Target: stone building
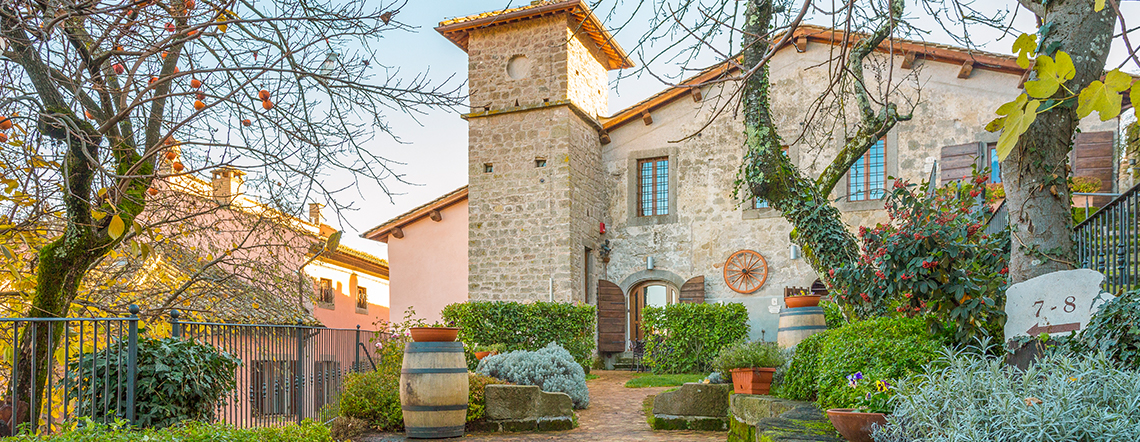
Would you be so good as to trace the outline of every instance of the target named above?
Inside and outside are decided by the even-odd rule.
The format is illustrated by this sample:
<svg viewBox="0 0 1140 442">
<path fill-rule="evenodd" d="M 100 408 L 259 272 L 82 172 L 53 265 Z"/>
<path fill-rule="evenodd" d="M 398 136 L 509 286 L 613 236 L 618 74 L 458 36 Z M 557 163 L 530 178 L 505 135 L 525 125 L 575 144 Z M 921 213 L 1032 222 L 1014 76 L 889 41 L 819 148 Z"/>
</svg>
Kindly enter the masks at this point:
<svg viewBox="0 0 1140 442">
<path fill-rule="evenodd" d="M 733 73 L 728 64 L 714 66 L 688 80 L 607 117 L 607 71 L 631 67 L 626 54 L 582 1 L 537 2 L 528 6 L 443 21 L 436 30 L 468 53 L 471 111 L 461 116 L 469 122 L 467 292 L 422 294 L 456 302 L 470 300 L 557 301 L 599 305 L 599 351 L 621 351 L 638 338 L 642 307 L 679 302 L 738 302 L 749 308 L 752 339 L 774 340 L 785 287 L 811 287 L 818 277 L 805 261 L 794 256 L 789 237 L 791 226 L 759 199 L 739 200 L 733 197 L 734 181 L 743 156 L 741 115 L 733 111 L 717 113 L 736 85 L 730 82 L 709 82 Z M 871 225 L 887 219 L 880 198 L 895 177 L 917 183 L 935 174 L 942 183 L 969 175 L 972 165 L 997 166 L 994 149 L 998 134 L 984 131 L 998 106 L 1019 96 L 1026 74 L 1013 57 L 921 42 L 896 40 L 876 55 L 894 79 L 912 76 L 922 89 L 912 121 L 900 123 L 856 164 L 831 196 L 850 226 Z M 797 140 L 806 108 L 828 85 L 826 65 L 833 45 L 847 43 L 841 31 L 802 25 L 790 44 L 771 58 L 772 108 L 784 140 Z M 1102 178 L 1106 190 L 1115 189 L 1113 151 L 1119 121 L 1085 120 L 1075 150 L 1074 173 Z M 831 143 L 791 143 L 786 152 L 805 173 L 819 175 L 840 146 L 839 136 Z M 390 233 L 413 220 L 404 216 L 389 221 L 363 236 L 389 243 L 390 251 L 402 246 Z M 729 284 L 739 266 L 750 267 L 763 277 Z M 392 295 L 395 300 L 400 276 L 393 256 Z"/>
</svg>

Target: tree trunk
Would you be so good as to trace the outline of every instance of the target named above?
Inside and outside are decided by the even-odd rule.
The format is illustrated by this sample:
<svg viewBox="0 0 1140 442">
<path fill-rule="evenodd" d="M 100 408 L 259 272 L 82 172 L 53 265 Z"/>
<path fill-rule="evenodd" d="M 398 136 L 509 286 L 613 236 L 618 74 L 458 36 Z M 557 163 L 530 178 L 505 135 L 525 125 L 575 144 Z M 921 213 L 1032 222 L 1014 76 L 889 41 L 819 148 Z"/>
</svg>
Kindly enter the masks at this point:
<svg viewBox="0 0 1140 442">
<path fill-rule="evenodd" d="M 887 103 L 877 111 L 872 109 L 862 78 L 862 61 L 890 34 L 902 13 L 904 4 L 901 0 L 891 0 L 889 17 L 881 23 L 873 34 L 863 39 L 854 47 L 847 63 L 854 78 L 854 91 L 861 113 L 860 124 L 817 182 L 805 177 L 782 151 L 782 143 L 770 113 L 768 66 L 762 66 L 743 84 L 743 103 L 746 149 L 740 179 L 753 194 L 764 199 L 794 226 L 791 239 L 802 248 L 804 257 L 824 281 L 829 280 L 829 270 L 854 262 L 859 255 L 857 242 L 840 216 L 839 210 L 830 204 L 828 196 L 835 185 L 853 164 L 876 142 L 898 122 L 910 119 L 910 115 L 899 116 L 895 104 Z M 744 69 L 750 69 L 762 61 L 769 47 L 768 41 L 772 16 L 771 3 L 766 0 L 751 0 L 746 10 L 745 41 L 743 63 Z"/>
<path fill-rule="evenodd" d="M 1006 191 L 1012 241 L 1009 274 L 1012 282 L 1021 282 L 1044 274 L 1078 267 L 1073 231 L 1070 196 L 1067 180 L 1069 173 L 1068 158 L 1079 121 L 1075 113 L 1076 102 L 1073 98 L 1071 106 L 1061 106 L 1039 115 L 1002 163 L 1002 176 Z M 1116 16 L 1110 7 L 1095 13 L 1091 2 L 1074 0 L 1049 1 L 1047 7 L 1034 6 L 1049 30 L 1039 43 L 1038 48 L 1048 48 L 1056 42 L 1061 44 L 1056 48 L 1070 55 L 1076 69 L 1076 76 L 1065 85 L 1073 91 L 1080 91 L 1103 75 Z M 1058 98 L 1066 94 L 1063 88 L 1058 93 Z M 1044 53 L 1052 57 L 1056 53 Z"/>
</svg>

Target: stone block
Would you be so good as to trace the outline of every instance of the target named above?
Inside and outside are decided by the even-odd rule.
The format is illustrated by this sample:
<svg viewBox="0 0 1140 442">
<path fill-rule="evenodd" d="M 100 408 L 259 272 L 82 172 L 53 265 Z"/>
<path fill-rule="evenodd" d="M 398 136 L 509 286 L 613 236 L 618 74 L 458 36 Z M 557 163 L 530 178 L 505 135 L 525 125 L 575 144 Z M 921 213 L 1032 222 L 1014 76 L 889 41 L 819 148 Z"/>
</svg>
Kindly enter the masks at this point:
<svg viewBox="0 0 1140 442">
<path fill-rule="evenodd" d="M 564 431 L 573 429 L 576 425 L 573 419 L 565 418 L 558 418 L 554 419 L 542 419 L 538 421 L 538 431 Z"/>
<path fill-rule="evenodd" d="M 734 387 L 730 384 L 714 384 L 686 383 L 680 388 L 676 390 L 659 394 L 655 397 L 652 411 L 654 415 L 692 416 L 722 418 L 728 417 L 729 399 Z"/>
<path fill-rule="evenodd" d="M 834 429 L 824 413 L 811 403 L 787 400 L 763 395 L 746 395 L 734 394 L 731 398 L 731 412 L 728 441 L 733 442 L 774 442 L 789 441 L 842 442 L 843 440 Z"/>
<path fill-rule="evenodd" d="M 538 386 L 506 385 L 488 385 L 485 390 L 486 405 L 485 412 L 486 418 L 490 421 L 535 420 L 554 418 L 573 419 L 572 401 L 569 396 L 564 393 L 549 393 L 541 391 Z"/>
<path fill-rule="evenodd" d="M 502 431 L 507 432 L 534 431 L 538 430 L 538 421 L 532 420 L 513 420 L 511 421 L 505 421 L 501 423 Z"/>
</svg>

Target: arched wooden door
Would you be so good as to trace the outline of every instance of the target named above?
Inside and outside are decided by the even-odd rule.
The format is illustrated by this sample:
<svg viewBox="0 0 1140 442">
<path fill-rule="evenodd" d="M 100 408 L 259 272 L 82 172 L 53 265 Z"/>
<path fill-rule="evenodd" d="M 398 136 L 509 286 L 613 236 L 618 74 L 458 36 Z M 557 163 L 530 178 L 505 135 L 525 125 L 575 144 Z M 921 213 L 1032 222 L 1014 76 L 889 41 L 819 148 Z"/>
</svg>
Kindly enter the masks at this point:
<svg viewBox="0 0 1140 442">
<path fill-rule="evenodd" d="M 625 297 L 620 287 L 610 281 L 599 280 L 596 294 L 598 313 L 597 329 L 598 335 L 598 352 L 622 352 L 626 350 L 626 317 L 627 313 Z"/>
</svg>

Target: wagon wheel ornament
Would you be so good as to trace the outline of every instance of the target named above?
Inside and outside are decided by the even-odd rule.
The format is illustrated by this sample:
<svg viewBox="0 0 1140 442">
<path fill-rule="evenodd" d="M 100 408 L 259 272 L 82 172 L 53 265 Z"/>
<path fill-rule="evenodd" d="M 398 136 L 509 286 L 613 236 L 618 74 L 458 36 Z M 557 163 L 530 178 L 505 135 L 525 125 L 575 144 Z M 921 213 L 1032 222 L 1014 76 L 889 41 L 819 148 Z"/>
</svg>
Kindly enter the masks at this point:
<svg viewBox="0 0 1140 442">
<path fill-rule="evenodd" d="M 768 271 L 767 261 L 759 253 L 749 250 L 742 250 L 731 255 L 725 264 L 724 271 L 724 278 L 727 285 L 736 292 L 746 294 L 754 292 L 762 286 L 766 280 Z"/>
</svg>

